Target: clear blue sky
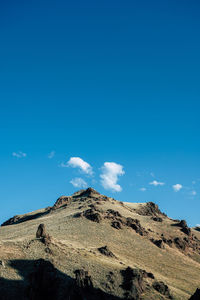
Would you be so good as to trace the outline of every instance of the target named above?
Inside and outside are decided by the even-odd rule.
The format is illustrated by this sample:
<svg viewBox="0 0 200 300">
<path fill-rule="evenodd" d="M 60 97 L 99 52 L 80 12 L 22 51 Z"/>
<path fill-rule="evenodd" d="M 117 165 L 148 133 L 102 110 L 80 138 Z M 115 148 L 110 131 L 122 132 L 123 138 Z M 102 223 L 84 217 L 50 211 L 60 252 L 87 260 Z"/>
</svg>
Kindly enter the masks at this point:
<svg viewBox="0 0 200 300">
<path fill-rule="evenodd" d="M 186 219 L 191 227 L 200 222 L 200 106 L 200 20 L 199 16 L 200 6 L 199 1 L 109 1 L 60 1 L 48 1 L 5 1 L 0 4 L 0 134 L 1 141 L 0 154 L 0 223 L 12 216 L 51 205 L 61 194 L 70 194 L 77 189 L 69 182 L 75 178 L 80 178 L 101 192 L 120 200 L 137 202 L 154 201 L 172 218 Z M 105 162 L 114 162 L 123 166 L 124 173 L 115 183 L 121 186 L 122 192 L 114 192 L 101 186 L 100 175 L 103 171 L 102 167 Z M 70 157 L 80 157 L 92 166 L 93 174 L 86 174 L 77 168 L 60 166 L 69 162 Z M 175 192 L 172 185 L 180 184 L 182 188 Z M 50 151 L 55 151 L 53 158 L 48 158 Z M 156 186 L 150 183 L 154 181 L 164 183 Z"/>
</svg>

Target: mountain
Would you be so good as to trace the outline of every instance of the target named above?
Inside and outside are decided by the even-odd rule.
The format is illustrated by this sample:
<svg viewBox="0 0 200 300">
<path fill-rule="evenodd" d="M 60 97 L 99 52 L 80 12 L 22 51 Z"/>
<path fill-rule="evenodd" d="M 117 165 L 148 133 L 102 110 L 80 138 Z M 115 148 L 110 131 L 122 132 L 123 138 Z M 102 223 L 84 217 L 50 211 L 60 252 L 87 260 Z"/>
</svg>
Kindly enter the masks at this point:
<svg viewBox="0 0 200 300">
<path fill-rule="evenodd" d="M 200 245 L 200 230 L 189 228 L 185 220 L 173 220 L 159 210 L 158 206 L 152 202 L 144 203 L 135 203 L 121 202 L 101 194 L 91 188 L 77 192 L 70 196 L 63 196 L 58 199 L 53 206 L 22 215 L 18 215 L 4 222 L 0 228 L 0 299 L 5 300 L 9 299 L 54 300 L 60 300 L 123 299 L 143 300 L 172 299 L 180 300 L 189 299 L 200 299 Z"/>
</svg>

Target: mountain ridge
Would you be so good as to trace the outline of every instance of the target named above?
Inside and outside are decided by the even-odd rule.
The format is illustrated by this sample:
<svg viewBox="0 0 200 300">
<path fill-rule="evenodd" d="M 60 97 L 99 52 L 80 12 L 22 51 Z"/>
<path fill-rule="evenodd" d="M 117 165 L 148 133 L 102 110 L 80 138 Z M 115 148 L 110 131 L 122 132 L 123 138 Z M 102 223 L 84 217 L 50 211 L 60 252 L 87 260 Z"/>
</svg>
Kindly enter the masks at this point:
<svg viewBox="0 0 200 300">
<path fill-rule="evenodd" d="M 129 203 L 123 203 L 99 193 L 91 188 L 76 192 L 70 196 L 62 196 L 57 199 L 53 206 L 34 212 L 14 217 L 4 222 L 0 228 L 0 238 L 1 280 L 5 286 L 10 286 L 5 278 L 13 278 L 14 283 L 16 278 L 21 278 L 21 299 L 39 299 L 49 285 L 45 282 L 39 284 L 35 278 L 39 268 L 45 275 L 50 268 L 57 278 L 68 276 L 66 287 L 71 281 L 71 291 L 67 288 L 62 287 L 71 299 L 94 299 L 114 297 L 118 299 L 189 299 L 200 285 L 200 231 L 189 228 L 184 220 L 172 220 L 159 210 L 158 206 L 151 202 L 143 204 Z M 30 269 L 25 270 L 25 275 L 21 276 L 17 268 L 13 267 L 12 261 L 30 264 Z M 33 293 L 32 298 L 26 298 L 24 290 L 31 289 L 28 279 L 33 272 L 34 283 L 32 288 L 38 290 Z M 62 295 L 58 295 L 56 289 L 51 293 L 57 296 L 51 299 L 64 299 Z M 77 287 L 78 294 L 72 289 L 72 285 Z M 38 225 L 45 229 L 38 232 Z"/>
</svg>

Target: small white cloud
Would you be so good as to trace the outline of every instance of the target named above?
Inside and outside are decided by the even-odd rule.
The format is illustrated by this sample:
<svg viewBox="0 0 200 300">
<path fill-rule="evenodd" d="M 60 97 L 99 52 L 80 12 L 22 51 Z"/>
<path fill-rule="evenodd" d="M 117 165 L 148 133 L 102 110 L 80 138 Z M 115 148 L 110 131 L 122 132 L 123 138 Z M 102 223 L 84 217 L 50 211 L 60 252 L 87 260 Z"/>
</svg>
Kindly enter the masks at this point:
<svg viewBox="0 0 200 300">
<path fill-rule="evenodd" d="M 19 152 L 13 152 L 12 155 L 13 157 L 22 158 L 27 156 L 27 154 L 21 151 L 17 151 Z"/>
<path fill-rule="evenodd" d="M 117 185 L 118 177 L 124 175 L 125 173 L 123 170 L 123 166 L 114 162 L 105 162 L 102 168 L 101 167 L 102 173 L 100 176 L 101 178 L 101 183 L 103 187 L 107 190 L 110 190 L 116 192 L 120 192 L 122 189 L 120 185 L 118 183 Z"/>
<path fill-rule="evenodd" d="M 86 188 L 88 186 L 86 182 L 81 178 L 77 178 L 79 177 L 73 179 L 69 182 L 75 187 L 80 188 Z"/>
<path fill-rule="evenodd" d="M 82 172 L 86 174 L 91 175 L 93 174 L 93 171 L 91 165 L 79 157 L 71 157 L 67 163 L 65 164 L 66 163 L 61 163 L 60 167 L 66 167 L 79 168 Z"/>
<path fill-rule="evenodd" d="M 196 227 L 200 227 L 200 224 L 196 224 Z"/>
<path fill-rule="evenodd" d="M 180 191 L 183 187 L 181 184 L 176 184 L 172 186 L 175 192 L 176 192 Z"/>
<path fill-rule="evenodd" d="M 51 151 L 48 155 L 48 158 L 51 159 L 55 156 L 55 151 Z"/>
<path fill-rule="evenodd" d="M 159 186 L 159 185 L 162 186 L 166 184 L 163 182 L 159 182 L 155 180 L 149 183 L 150 185 Z"/>
<path fill-rule="evenodd" d="M 194 189 L 192 192 L 191 190 L 191 195 L 193 196 L 197 195 L 197 193 Z"/>
<path fill-rule="evenodd" d="M 141 190 L 140 191 L 144 192 L 144 191 L 148 190 L 144 187 L 143 187 L 139 189 Z"/>
</svg>

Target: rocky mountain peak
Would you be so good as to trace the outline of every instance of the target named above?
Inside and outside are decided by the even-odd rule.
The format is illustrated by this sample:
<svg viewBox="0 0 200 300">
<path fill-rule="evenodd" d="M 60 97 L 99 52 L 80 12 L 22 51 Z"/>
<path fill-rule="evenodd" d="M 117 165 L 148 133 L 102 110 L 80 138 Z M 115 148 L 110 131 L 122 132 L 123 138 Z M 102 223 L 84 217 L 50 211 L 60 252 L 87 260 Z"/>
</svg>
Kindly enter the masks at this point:
<svg viewBox="0 0 200 300">
<path fill-rule="evenodd" d="M 101 195 L 101 194 L 94 189 L 90 187 L 89 188 L 82 190 L 79 191 L 73 194 L 72 197 L 97 197 Z"/>
</svg>

